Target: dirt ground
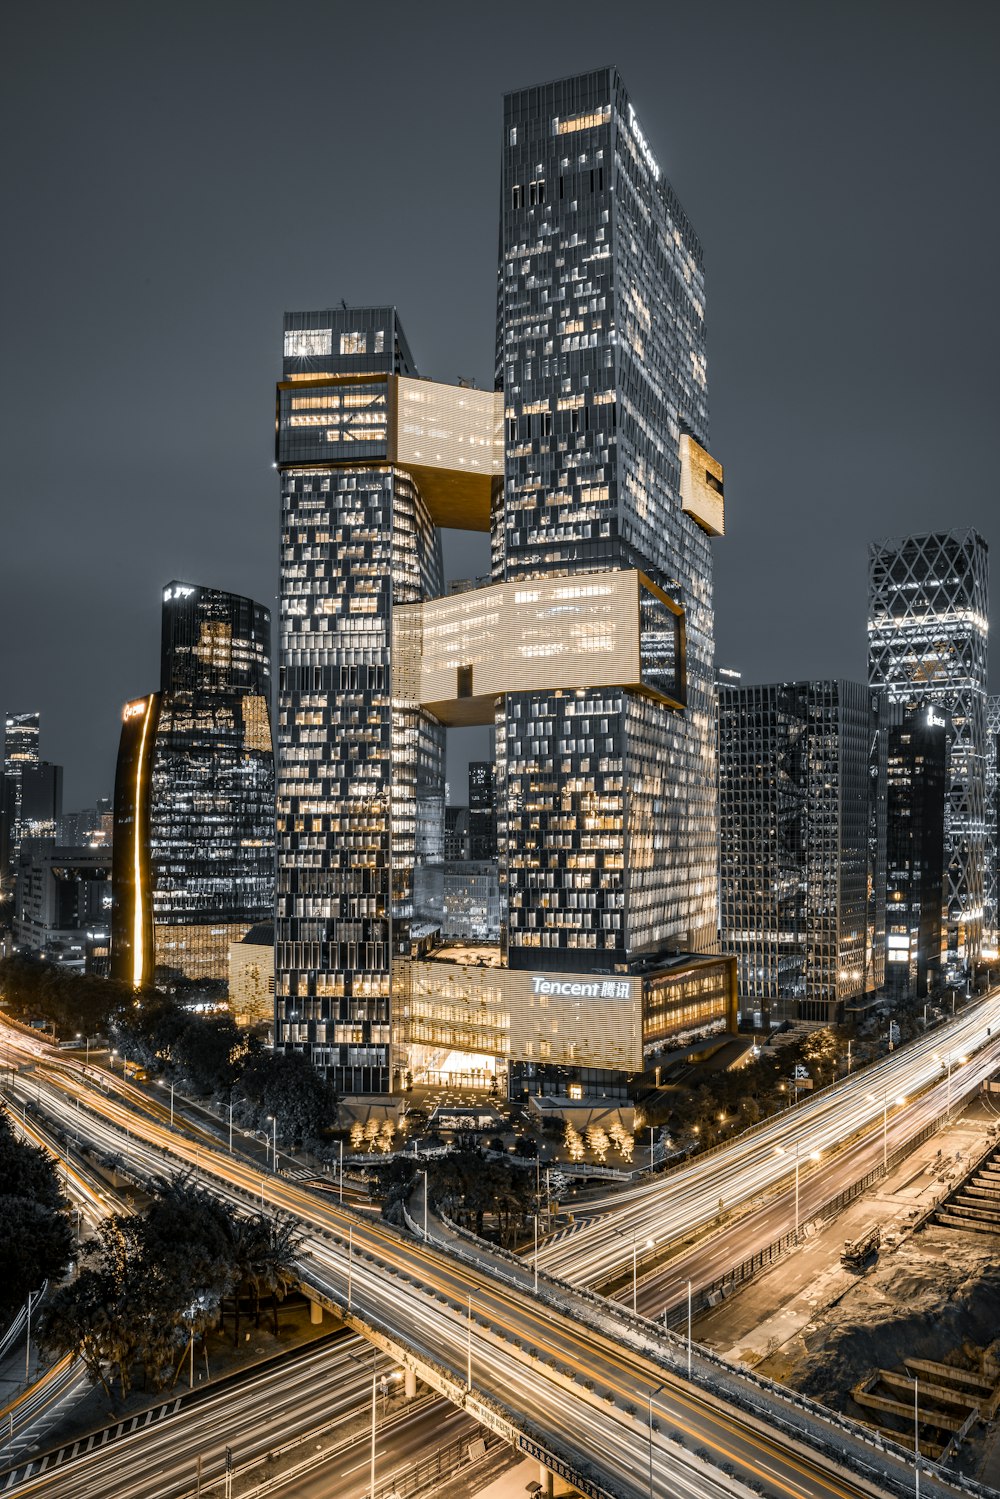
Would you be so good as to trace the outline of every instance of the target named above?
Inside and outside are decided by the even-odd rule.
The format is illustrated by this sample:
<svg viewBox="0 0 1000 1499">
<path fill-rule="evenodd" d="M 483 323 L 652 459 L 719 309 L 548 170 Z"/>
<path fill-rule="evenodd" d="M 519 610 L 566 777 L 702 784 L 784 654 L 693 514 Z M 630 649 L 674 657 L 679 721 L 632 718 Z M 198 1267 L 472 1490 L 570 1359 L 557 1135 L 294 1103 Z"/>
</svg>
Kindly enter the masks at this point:
<svg viewBox="0 0 1000 1499">
<path fill-rule="evenodd" d="M 873 1419 L 851 1400 L 851 1388 L 877 1368 L 902 1370 L 904 1357 L 919 1357 L 976 1369 L 980 1352 L 1000 1338 L 1000 1237 L 931 1226 L 912 1233 L 913 1218 L 941 1195 L 947 1182 L 960 1177 L 986 1146 L 997 1117 L 987 1104 L 976 1103 L 957 1121 L 920 1146 L 906 1162 L 831 1223 L 811 1228 L 802 1246 L 735 1296 L 700 1319 L 697 1336 L 734 1358 L 859 1420 Z M 956 1466 L 1000 1489 L 1000 1431 L 995 1421 L 989 1430 L 976 1426 Z M 861 1275 L 841 1268 L 839 1257 L 844 1242 L 875 1220 L 882 1224 L 884 1243 L 876 1262 Z"/>
</svg>

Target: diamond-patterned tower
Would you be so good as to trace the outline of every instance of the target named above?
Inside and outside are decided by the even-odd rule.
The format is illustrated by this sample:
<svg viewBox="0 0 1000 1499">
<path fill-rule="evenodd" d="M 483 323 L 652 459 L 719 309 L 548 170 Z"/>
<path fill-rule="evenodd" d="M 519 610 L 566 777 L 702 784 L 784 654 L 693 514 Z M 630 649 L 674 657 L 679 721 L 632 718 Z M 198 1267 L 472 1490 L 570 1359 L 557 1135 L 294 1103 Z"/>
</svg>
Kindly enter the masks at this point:
<svg viewBox="0 0 1000 1499">
<path fill-rule="evenodd" d="M 945 895 L 948 953 L 973 964 L 980 956 L 984 922 L 986 830 L 986 702 L 988 583 L 987 544 L 974 528 L 877 541 L 869 547 L 869 684 L 886 692 L 889 702 L 912 709 L 922 704 L 937 705 L 950 719 L 945 816 Z"/>
</svg>

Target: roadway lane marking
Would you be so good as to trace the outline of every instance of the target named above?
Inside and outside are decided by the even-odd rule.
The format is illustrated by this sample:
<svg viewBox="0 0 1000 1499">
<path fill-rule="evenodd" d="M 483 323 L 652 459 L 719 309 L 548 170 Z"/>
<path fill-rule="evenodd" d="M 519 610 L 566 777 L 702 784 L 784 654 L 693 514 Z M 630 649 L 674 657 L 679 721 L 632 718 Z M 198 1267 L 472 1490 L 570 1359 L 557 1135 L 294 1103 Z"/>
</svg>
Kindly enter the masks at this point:
<svg viewBox="0 0 1000 1499">
<path fill-rule="evenodd" d="M 353 1473 L 361 1470 L 370 1467 L 370 1456 L 362 1462 L 353 1466 L 352 1468 L 343 1471 L 340 1476 L 345 1477 Z M 383 1449 L 380 1451 L 376 1451 L 376 1459 L 385 1456 L 388 1449 Z"/>
</svg>

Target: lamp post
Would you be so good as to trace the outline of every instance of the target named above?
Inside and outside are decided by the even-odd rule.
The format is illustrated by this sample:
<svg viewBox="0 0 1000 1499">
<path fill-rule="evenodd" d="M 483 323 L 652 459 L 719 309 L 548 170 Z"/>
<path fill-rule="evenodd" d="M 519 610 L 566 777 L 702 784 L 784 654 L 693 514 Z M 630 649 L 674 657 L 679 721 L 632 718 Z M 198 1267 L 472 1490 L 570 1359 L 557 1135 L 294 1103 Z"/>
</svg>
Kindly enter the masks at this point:
<svg viewBox="0 0 1000 1499">
<path fill-rule="evenodd" d="M 795 1220 L 794 1233 L 795 1243 L 799 1242 L 800 1228 L 800 1141 L 796 1140 L 794 1148 L 794 1186 Z M 809 1159 L 813 1161 L 819 1161 L 820 1153 L 816 1150 L 809 1152 Z M 782 1155 L 786 1153 L 785 1147 L 777 1146 L 776 1153 Z"/>
<path fill-rule="evenodd" d="M 276 1116 L 266 1116 L 272 1124 L 272 1171 L 277 1175 L 277 1156 L 276 1137 L 277 1121 Z"/>
<path fill-rule="evenodd" d="M 534 1254 L 533 1259 L 534 1281 L 534 1292 L 537 1296 L 538 1290 L 538 1215 L 537 1211 L 533 1214 L 534 1220 Z"/>
<path fill-rule="evenodd" d="M 656 1390 L 650 1390 L 648 1397 L 649 1425 L 649 1499 L 654 1499 L 653 1439 L 653 1403 L 655 1398 L 665 1386 L 661 1384 Z"/>
<path fill-rule="evenodd" d="M 637 1315 L 637 1233 L 633 1231 L 632 1240 L 632 1312 Z M 644 1248 L 651 1249 L 654 1245 L 654 1239 L 647 1237 Z"/>
<path fill-rule="evenodd" d="M 472 1390 L 472 1299 L 471 1292 L 468 1296 L 467 1343 L 467 1384 L 470 1394 Z"/>
<path fill-rule="evenodd" d="M 339 1205 L 343 1205 L 343 1174 L 344 1170 L 343 1165 L 343 1137 L 339 1141 L 339 1158 L 338 1181 L 338 1197 Z"/>
<path fill-rule="evenodd" d="M 423 1223 L 423 1241 L 426 1245 L 428 1238 L 428 1226 L 427 1222 L 428 1206 L 428 1169 L 419 1169 L 417 1173 L 424 1178 Z"/>
<path fill-rule="evenodd" d="M 376 1421 L 377 1407 L 376 1403 L 377 1387 L 377 1376 L 375 1368 L 375 1350 L 373 1349 L 372 1396 L 371 1444 L 370 1451 L 370 1499 L 375 1499 L 376 1435 Z"/>
<path fill-rule="evenodd" d="M 687 1283 L 687 1376 L 690 1381 L 692 1373 L 692 1283 L 690 1278 Z"/>
<path fill-rule="evenodd" d="M 353 1255 L 353 1225 L 349 1225 L 348 1232 L 349 1239 L 348 1246 L 348 1267 L 347 1290 L 347 1309 L 350 1314 L 352 1309 Z"/>
<path fill-rule="evenodd" d="M 888 1112 L 888 1088 L 884 1088 L 883 1093 L 883 1171 L 887 1176 L 888 1170 L 887 1134 Z M 900 1094 L 893 1100 L 897 1106 L 904 1106 L 907 1100 L 905 1096 Z M 865 1098 L 870 1102 L 877 1102 L 877 1095 L 869 1093 Z"/>
</svg>

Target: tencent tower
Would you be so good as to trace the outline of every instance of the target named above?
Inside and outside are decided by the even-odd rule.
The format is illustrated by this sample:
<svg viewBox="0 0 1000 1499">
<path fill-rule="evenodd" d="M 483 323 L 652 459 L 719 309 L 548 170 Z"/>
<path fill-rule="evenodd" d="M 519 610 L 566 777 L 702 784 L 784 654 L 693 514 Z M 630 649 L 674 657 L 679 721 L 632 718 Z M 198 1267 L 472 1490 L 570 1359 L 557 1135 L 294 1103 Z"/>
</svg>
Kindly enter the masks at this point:
<svg viewBox="0 0 1000 1499">
<path fill-rule="evenodd" d="M 717 782 L 713 706 L 712 538 L 724 532 L 722 467 L 709 452 L 703 251 L 615 69 L 508 94 L 503 119 L 495 390 L 482 391 L 420 379 L 394 307 L 288 313 L 276 422 L 282 490 L 282 612 L 279 735 L 276 1044 L 304 1048 L 344 1091 L 383 1091 L 418 1082 L 569 1095 L 625 1095 L 673 1046 L 735 1020 L 734 966 L 717 948 Z M 494 727 L 502 926 L 498 945 L 443 941 L 432 869 L 443 860 L 443 757 L 448 728 L 476 724 Z M 445 593 L 438 532 L 447 526 L 490 533 L 491 579 L 478 587 Z"/>
</svg>

